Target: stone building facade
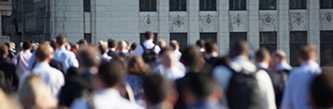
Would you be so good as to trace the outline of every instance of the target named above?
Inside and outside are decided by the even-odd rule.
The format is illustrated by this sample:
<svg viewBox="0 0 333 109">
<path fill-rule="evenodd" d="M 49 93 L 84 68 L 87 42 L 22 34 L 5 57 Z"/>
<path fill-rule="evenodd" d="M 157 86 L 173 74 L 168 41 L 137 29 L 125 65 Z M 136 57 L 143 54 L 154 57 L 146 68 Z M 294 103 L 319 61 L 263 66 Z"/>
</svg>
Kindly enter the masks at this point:
<svg viewBox="0 0 333 109">
<path fill-rule="evenodd" d="M 178 40 L 182 45 L 193 44 L 199 39 L 216 42 L 222 53 L 227 53 L 230 45 L 235 41 L 243 39 L 249 41 L 253 49 L 257 49 L 261 47 L 266 47 L 272 50 L 281 49 L 287 52 L 290 56 L 292 63 L 296 63 L 296 58 L 297 52 L 301 46 L 307 43 L 312 43 L 317 45 L 321 58 L 321 62 L 323 66 L 333 66 L 333 0 L 24 0 L 27 4 L 31 4 L 30 11 L 26 11 L 23 15 L 24 29 L 19 29 L 24 36 L 44 38 L 50 38 L 60 33 L 66 33 L 71 41 L 75 41 L 84 38 L 93 42 L 110 38 L 121 40 L 127 40 L 136 42 L 140 42 L 140 34 L 146 31 L 151 31 L 157 33 L 158 37 L 168 40 Z"/>
<path fill-rule="evenodd" d="M 0 0 L 0 39 L 1 43 L 3 41 L 7 41 L 9 40 L 9 36 L 2 31 L 5 30 L 6 17 L 7 19 L 11 14 L 12 9 L 12 5 L 11 0 Z"/>
</svg>

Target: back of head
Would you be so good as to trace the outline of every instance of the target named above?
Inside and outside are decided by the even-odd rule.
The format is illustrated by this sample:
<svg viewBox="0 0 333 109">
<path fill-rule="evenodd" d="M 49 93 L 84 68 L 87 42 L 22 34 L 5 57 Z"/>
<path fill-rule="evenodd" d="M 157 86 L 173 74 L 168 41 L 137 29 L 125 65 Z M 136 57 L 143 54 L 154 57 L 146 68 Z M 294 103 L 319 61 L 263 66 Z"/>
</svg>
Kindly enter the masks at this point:
<svg viewBox="0 0 333 109">
<path fill-rule="evenodd" d="M 269 61 L 270 57 L 270 53 L 269 52 L 266 48 L 263 48 L 259 49 L 256 53 L 256 62 L 259 63 L 261 62 L 265 62 Z"/>
<path fill-rule="evenodd" d="M 79 51 L 78 56 L 78 60 L 80 64 L 80 67 L 89 67 L 87 68 L 91 67 L 98 66 L 99 62 L 100 64 L 100 59 L 97 57 L 100 55 L 98 51 L 95 47 L 96 46 L 87 46 L 85 47 Z"/>
<path fill-rule="evenodd" d="M 61 46 L 65 44 L 66 42 L 67 44 L 67 40 L 65 35 L 63 34 L 61 34 L 57 36 L 56 39 L 56 44 L 57 42 L 58 46 Z"/>
<path fill-rule="evenodd" d="M 249 51 L 248 43 L 245 41 L 239 41 L 237 42 L 230 48 L 229 53 L 230 57 L 232 58 L 242 55 L 248 55 Z"/>
<path fill-rule="evenodd" d="M 112 39 L 109 39 L 108 42 L 108 48 L 115 48 L 116 46 L 116 41 Z"/>
<path fill-rule="evenodd" d="M 312 44 L 309 44 L 305 46 L 300 50 L 300 57 L 302 61 L 314 60 L 315 59 L 317 54 L 316 47 L 316 46 Z"/>
<path fill-rule="evenodd" d="M 31 107 L 44 109 L 49 108 L 55 108 L 56 106 L 56 101 L 52 94 L 51 93 L 50 89 L 49 89 L 39 76 L 35 75 L 29 75 L 25 80 L 19 90 L 18 97 L 19 95 L 19 100 L 22 104 L 24 108 L 31 108 Z"/>
<path fill-rule="evenodd" d="M 145 40 L 150 40 L 154 38 L 154 33 L 149 31 L 145 32 L 145 35 L 144 36 Z"/>
<path fill-rule="evenodd" d="M 32 45 L 30 41 L 24 41 L 22 45 L 22 49 L 24 50 L 28 50 L 32 48 Z"/>
<path fill-rule="evenodd" d="M 149 67 L 144 61 L 141 57 L 130 57 L 130 58 L 128 62 L 128 72 L 129 74 L 138 75 L 146 75 L 150 72 Z"/>
<path fill-rule="evenodd" d="M 194 46 L 191 46 L 189 47 L 184 50 L 180 60 L 182 61 L 180 62 L 183 62 L 185 66 L 196 69 L 199 69 L 197 68 L 205 63 L 205 62 L 201 52 L 200 52 L 199 48 L 198 48 Z"/>
<path fill-rule="evenodd" d="M 218 48 L 216 44 L 211 42 L 206 42 L 204 46 L 206 53 L 209 53 L 207 54 L 212 53 L 219 50 L 218 49 Z"/>
<path fill-rule="evenodd" d="M 145 98 L 149 105 L 155 105 L 159 104 L 164 101 L 170 92 L 171 87 L 167 80 L 160 75 L 151 75 L 146 77 L 145 77 L 143 82 L 143 86 Z"/>
<path fill-rule="evenodd" d="M 170 43 L 170 47 L 174 50 L 178 50 L 180 48 L 179 44 L 177 40 L 172 40 Z"/>
<path fill-rule="evenodd" d="M 4 44 L 0 44 L 0 57 L 4 57 L 4 58 L 8 56 L 9 55 L 9 51 L 7 50 L 9 50 L 8 46 Z"/>
<path fill-rule="evenodd" d="M 203 48 L 205 43 L 205 41 L 203 40 L 199 40 L 196 42 L 196 46 L 200 48 Z"/>
<path fill-rule="evenodd" d="M 287 56 L 285 52 L 281 50 L 277 50 L 274 54 L 274 56 L 278 57 L 284 60 L 286 60 Z"/>
<path fill-rule="evenodd" d="M 40 44 L 36 50 L 35 53 L 36 59 L 38 59 L 40 61 L 44 61 L 48 59 L 52 55 L 53 51 L 51 47 L 47 44 Z"/>
<path fill-rule="evenodd" d="M 191 96 L 193 96 L 198 100 L 204 100 L 208 98 L 212 93 L 214 86 L 212 80 L 210 80 L 208 76 L 201 74 L 203 73 L 189 73 L 185 78 L 185 82 L 184 89 L 182 90 L 189 91 L 194 95 Z"/>
<path fill-rule="evenodd" d="M 331 108 L 333 107 L 333 76 L 331 72 L 324 73 L 318 76 L 313 79 L 311 84 L 310 87 L 311 99 L 312 103 L 315 107 L 319 109 L 320 108 L 326 109 Z"/>
<path fill-rule="evenodd" d="M 112 88 L 122 83 L 123 80 L 125 76 L 125 73 L 126 69 L 124 65 L 121 61 L 112 59 L 110 62 L 101 64 L 99 67 L 99 74 L 98 72 L 97 76 L 101 81 L 103 83 L 104 87 L 108 88 Z"/>
</svg>

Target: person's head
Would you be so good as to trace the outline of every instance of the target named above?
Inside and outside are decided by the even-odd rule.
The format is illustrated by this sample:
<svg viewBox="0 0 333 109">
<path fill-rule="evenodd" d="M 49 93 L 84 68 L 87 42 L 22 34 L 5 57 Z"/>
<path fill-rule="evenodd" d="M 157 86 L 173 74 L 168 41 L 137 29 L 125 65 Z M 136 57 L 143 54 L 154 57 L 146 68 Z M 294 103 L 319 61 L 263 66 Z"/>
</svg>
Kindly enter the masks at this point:
<svg viewBox="0 0 333 109">
<path fill-rule="evenodd" d="M 9 54 L 9 50 L 8 46 L 7 46 L 4 44 L 0 44 L 0 57 L 5 58 L 7 58 Z"/>
<path fill-rule="evenodd" d="M 265 48 L 263 48 L 259 49 L 256 53 L 256 63 L 264 63 L 268 64 L 270 61 L 271 56 L 270 55 L 269 51 Z"/>
<path fill-rule="evenodd" d="M 204 101 L 208 99 L 213 92 L 214 88 L 214 86 L 212 80 L 208 77 L 207 76 L 200 73 L 189 73 L 184 79 L 184 85 L 181 90 L 184 95 L 183 95 L 186 105 L 191 105 L 199 101 Z"/>
<path fill-rule="evenodd" d="M 177 40 L 171 40 L 170 45 L 170 47 L 174 50 L 179 50 L 180 48 L 180 46 Z"/>
<path fill-rule="evenodd" d="M 108 47 L 109 49 L 114 48 L 116 48 L 117 45 L 115 40 L 111 39 L 109 39 L 108 42 Z"/>
<path fill-rule="evenodd" d="M 42 44 L 40 44 L 36 50 L 35 53 L 37 63 L 38 62 L 42 62 L 47 61 L 47 62 L 51 60 L 53 57 L 53 50 L 51 46 L 50 46 L 46 43 Z"/>
<path fill-rule="evenodd" d="M 164 67 L 169 68 L 171 68 L 177 60 L 173 52 L 173 49 L 171 48 L 167 48 L 165 49 L 160 52 L 160 57 L 161 63 Z"/>
<path fill-rule="evenodd" d="M 162 39 L 159 39 L 158 42 L 158 46 L 163 49 L 166 48 L 168 47 L 166 46 L 168 46 L 166 41 Z"/>
<path fill-rule="evenodd" d="M 128 62 L 128 73 L 134 75 L 146 75 L 150 72 L 150 68 L 149 67 L 144 61 L 142 58 L 143 57 L 130 57 L 129 61 Z"/>
<path fill-rule="evenodd" d="M 155 37 L 153 32 L 148 31 L 144 33 L 146 34 L 144 36 L 145 40 L 153 40 L 154 38 Z"/>
<path fill-rule="evenodd" d="M 100 54 L 103 54 L 107 52 L 108 51 L 108 47 L 106 42 L 100 41 L 98 45 L 98 48 L 100 52 Z"/>
<path fill-rule="evenodd" d="M 56 37 L 56 42 L 59 47 L 63 46 L 67 43 L 67 39 L 65 35 L 63 34 L 61 34 Z"/>
<path fill-rule="evenodd" d="M 204 46 L 205 49 L 205 53 L 210 55 L 214 55 L 212 56 L 217 57 L 219 52 L 218 49 L 217 45 L 214 43 L 210 42 L 206 42 Z"/>
<path fill-rule="evenodd" d="M 330 72 L 326 72 L 328 73 L 324 73 L 318 76 L 313 79 L 310 85 L 310 89 L 311 101 L 315 109 L 316 108 L 321 109 L 321 108 L 325 109 L 332 108 L 333 106 L 333 74 Z"/>
<path fill-rule="evenodd" d="M 124 80 L 125 75 L 126 71 L 126 67 L 125 66 L 122 62 L 118 60 L 112 59 L 112 60 L 106 63 L 102 63 L 99 67 L 99 70 L 98 68 L 99 73 L 97 73 L 97 80 L 100 81 L 102 88 L 106 89 L 109 88 L 115 88 L 122 84 L 122 83 Z"/>
<path fill-rule="evenodd" d="M 287 56 L 285 52 L 281 50 L 277 50 L 273 55 L 273 59 L 274 63 L 280 63 L 284 61 L 287 61 Z"/>
<path fill-rule="evenodd" d="M 204 48 L 205 41 L 203 40 L 197 40 L 196 42 L 196 46 L 200 48 Z"/>
<path fill-rule="evenodd" d="M 249 54 L 249 50 L 248 43 L 246 41 L 242 40 L 243 41 L 239 41 L 234 44 L 230 49 L 229 52 L 230 52 L 229 54 L 231 58 L 233 58 L 239 56 L 246 56 L 246 58 Z"/>
<path fill-rule="evenodd" d="M 84 46 L 88 45 L 88 41 L 87 41 L 84 39 L 80 39 L 77 43 L 78 45 L 82 47 L 83 46 Z"/>
<path fill-rule="evenodd" d="M 181 60 L 181 61 L 185 66 L 189 68 L 189 70 L 195 71 L 199 71 L 202 70 L 205 63 L 205 61 L 202 54 L 199 49 L 200 48 L 198 48 L 194 46 L 190 46 L 184 50 L 180 60 Z"/>
<path fill-rule="evenodd" d="M 128 45 L 126 41 L 122 40 L 123 41 L 119 41 L 117 45 L 118 50 L 121 51 L 123 51 L 126 50 L 124 51 L 128 50 Z"/>
<path fill-rule="evenodd" d="M 30 50 L 32 47 L 32 45 L 30 41 L 24 41 L 22 45 L 22 49 L 25 51 L 26 50 Z"/>
<path fill-rule="evenodd" d="M 145 77 L 143 83 L 144 97 L 147 104 L 148 105 L 157 105 L 161 104 L 169 99 L 173 99 L 169 97 L 175 96 L 173 94 L 172 96 L 173 90 L 173 89 L 170 83 L 164 78 L 160 75 L 150 75 Z"/>
<path fill-rule="evenodd" d="M 42 80 L 39 76 L 35 75 L 29 75 L 25 80 L 21 86 L 18 92 L 19 101 L 20 101 L 24 109 L 51 109 L 56 108 L 57 104 L 56 100 L 52 94 L 50 90 L 47 86 Z"/>
<path fill-rule="evenodd" d="M 134 41 L 130 46 L 130 51 L 134 51 L 137 47 L 137 45 Z"/>
<path fill-rule="evenodd" d="M 301 49 L 299 55 L 300 53 L 300 58 L 301 62 L 305 62 L 307 61 L 314 60 L 312 61 L 316 60 L 317 56 L 316 46 L 311 44 L 309 44 L 305 46 Z"/>
<path fill-rule="evenodd" d="M 87 46 L 83 48 L 79 51 L 78 56 L 78 60 L 81 68 L 86 68 L 97 67 L 99 65 L 100 61 L 99 57 L 100 55 L 98 51 L 95 46 Z"/>
</svg>

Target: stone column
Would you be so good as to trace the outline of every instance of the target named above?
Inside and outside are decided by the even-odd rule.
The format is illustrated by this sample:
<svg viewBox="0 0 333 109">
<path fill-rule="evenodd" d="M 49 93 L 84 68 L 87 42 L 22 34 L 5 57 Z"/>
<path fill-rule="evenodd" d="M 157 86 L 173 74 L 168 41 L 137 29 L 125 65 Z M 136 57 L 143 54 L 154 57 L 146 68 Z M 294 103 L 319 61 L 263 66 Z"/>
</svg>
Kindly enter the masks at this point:
<svg viewBox="0 0 333 109">
<path fill-rule="evenodd" d="M 249 23 L 249 31 L 248 36 L 247 38 L 249 43 L 253 48 L 253 49 L 257 50 L 259 47 L 259 0 L 249 0 L 248 3 L 248 7 Z"/>
<path fill-rule="evenodd" d="M 170 38 L 169 29 L 169 1 L 167 0 L 159 0 L 159 6 L 158 6 L 159 8 L 158 13 L 159 25 L 158 30 L 160 38 L 161 38 L 167 41 L 168 43 Z"/>
<path fill-rule="evenodd" d="M 309 30 L 308 38 L 308 42 L 316 45 L 317 49 L 318 57 L 318 62 L 320 62 L 320 6 L 319 0 L 308 0 L 308 3 L 307 1 L 309 8 L 308 6 L 309 16 L 309 26 L 308 30 Z"/>
<path fill-rule="evenodd" d="M 289 46 L 289 38 L 290 34 L 289 29 L 289 0 L 279 0 L 278 2 L 278 6 L 279 12 L 278 10 L 279 19 L 279 23 L 278 36 L 277 40 L 278 38 L 277 48 L 282 50 L 285 51 L 289 58 L 290 51 Z"/>
<path fill-rule="evenodd" d="M 188 26 L 189 33 L 188 34 L 188 42 L 189 44 L 193 44 L 198 40 L 200 36 L 199 31 L 199 0 L 188 0 L 188 17 L 189 21 Z"/>
<path fill-rule="evenodd" d="M 218 0 L 218 13 L 219 17 L 218 20 L 219 24 L 218 35 L 218 45 L 219 43 L 220 52 L 224 55 L 228 53 L 229 45 L 230 38 L 228 37 L 230 36 L 229 29 L 229 0 Z"/>
</svg>

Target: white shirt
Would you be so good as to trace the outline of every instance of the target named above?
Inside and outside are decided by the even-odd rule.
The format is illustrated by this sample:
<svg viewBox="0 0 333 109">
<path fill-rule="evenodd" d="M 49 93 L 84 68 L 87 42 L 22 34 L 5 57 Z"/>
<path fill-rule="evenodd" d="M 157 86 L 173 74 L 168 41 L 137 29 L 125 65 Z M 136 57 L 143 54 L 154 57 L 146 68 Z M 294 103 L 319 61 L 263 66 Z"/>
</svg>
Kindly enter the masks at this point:
<svg viewBox="0 0 333 109">
<path fill-rule="evenodd" d="M 46 62 L 42 62 L 37 64 L 36 65 L 32 71 L 32 73 L 40 76 L 47 86 L 48 87 L 49 87 L 53 95 L 56 96 L 58 95 L 58 93 L 63 85 L 65 84 L 64 76 L 62 72 L 52 67 Z"/>
<path fill-rule="evenodd" d="M 167 68 L 162 65 L 160 65 L 154 70 L 164 77 L 170 80 L 175 80 L 181 78 L 185 76 L 185 72 L 186 70 L 183 64 L 179 62 L 177 62 L 176 65 L 172 66 L 171 68 Z"/>
<path fill-rule="evenodd" d="M 174 50 L 174 52 L 173 52 L 175 56 L 175 57 L 177 60 L 178 61 L 179 61 L 182 55 L 182 53 L 178 50 Z"/>
<path fill-rule="evenodd" d="M 260 89 L 261 97 L 260 101 L 262 101 L 263 102 L 261 107 L 263 107 L 260 109 L 276 109 L 275 98 L 275 96 L 273 86 L 270 78 L 267 72 L 263 71 L 262 70 L 257 72 L 257 70 L 256 66 L 252 63 L 245 57 L 241 56 L 234 58 L 230 65 L 232 69 L 233 69 L 238 72 L 244 71 L 243 73 L 251 73 L 258 72 L 256 73 L 256 77 L 258 81 L 258 85 Z M 230 70 L 223 66 L 220 66 L 213 70 L 213 73 L 214 77 L 221 86 L 222 88 L 223 86 L 225 90 L 228 87 L 230 78 L 232 77 L 232 73 Z"/>
<path fill-rule="evenodd" d="M 145 40 L 147 41 L 143 42 L 143 47 L 144 45 L 146 49 L 152 49 L 155 45 L 154 52 L 158 54 L 161 50 L 159 46 L 154 44 L 153 41 L 154 40 Z M 138 46 L 137 47 L 134 51 L 134 55 L 137 56 L 142 56 L 142 55 L 144 52 L 144 47 L 143 49 L 142 44 L 141 44 Z"/>
<path fill-rule="evenodd" d="M 296 68 L 292 71 L 291 70 L 290 76 L 288 80 L 287 86 L 284 92 L 285 92 L 283 97 L 281 109 L 311 109 L 310 101 L 309 97 L 309 85 L 313 77 L 320 74 L 321 70 L 319 64 L 313 61 L 309 61 L 302 64 L 300 67 Z"/>
<path fill-rule="evenodd" d="M 121 96 L 117 90 L 112 88 L 108 89 L 100 91 L 93 95 L 92 100 L 93 98 L 93 103 L 92 103 L 95 108 L 96 109 L 141 109 L 143 108 L 139 106 L 134 103 L 132 103 Z M 81 99 L 77 100 L 76 100 L 71 107 L 71 109 L 88 109 L 89 106 L 85 100 Z"/>
<path fill-rule="evenodd" d="M 58 61 L 59 62 L 61 62 L 63 66 L 63 71 L 65 71 L 66 72 L 68 68 L 73 67 L 79 67 L 79 64 L 74 53 L 67 50 L 67 49 L 63 47 L 59 49 L 55 52 L 54 57 L 54 59 Z"/>
<path fill-rule="evenodd" d="M 107 60 L 108 61 L 112 59 L 113 58 L 106 53 L 108 52 L 104 53 L 101 57 L 103 60 Z"/>
<path fill-rule="evenodd" d="M 30 59 L 32 56 L 32 54 L 30 50 L 25 50 L 27 51 L 21 51 L 18 55 L 18 73 L 20 77 L 30 70 L 29 63 Z"/>
</svg>

